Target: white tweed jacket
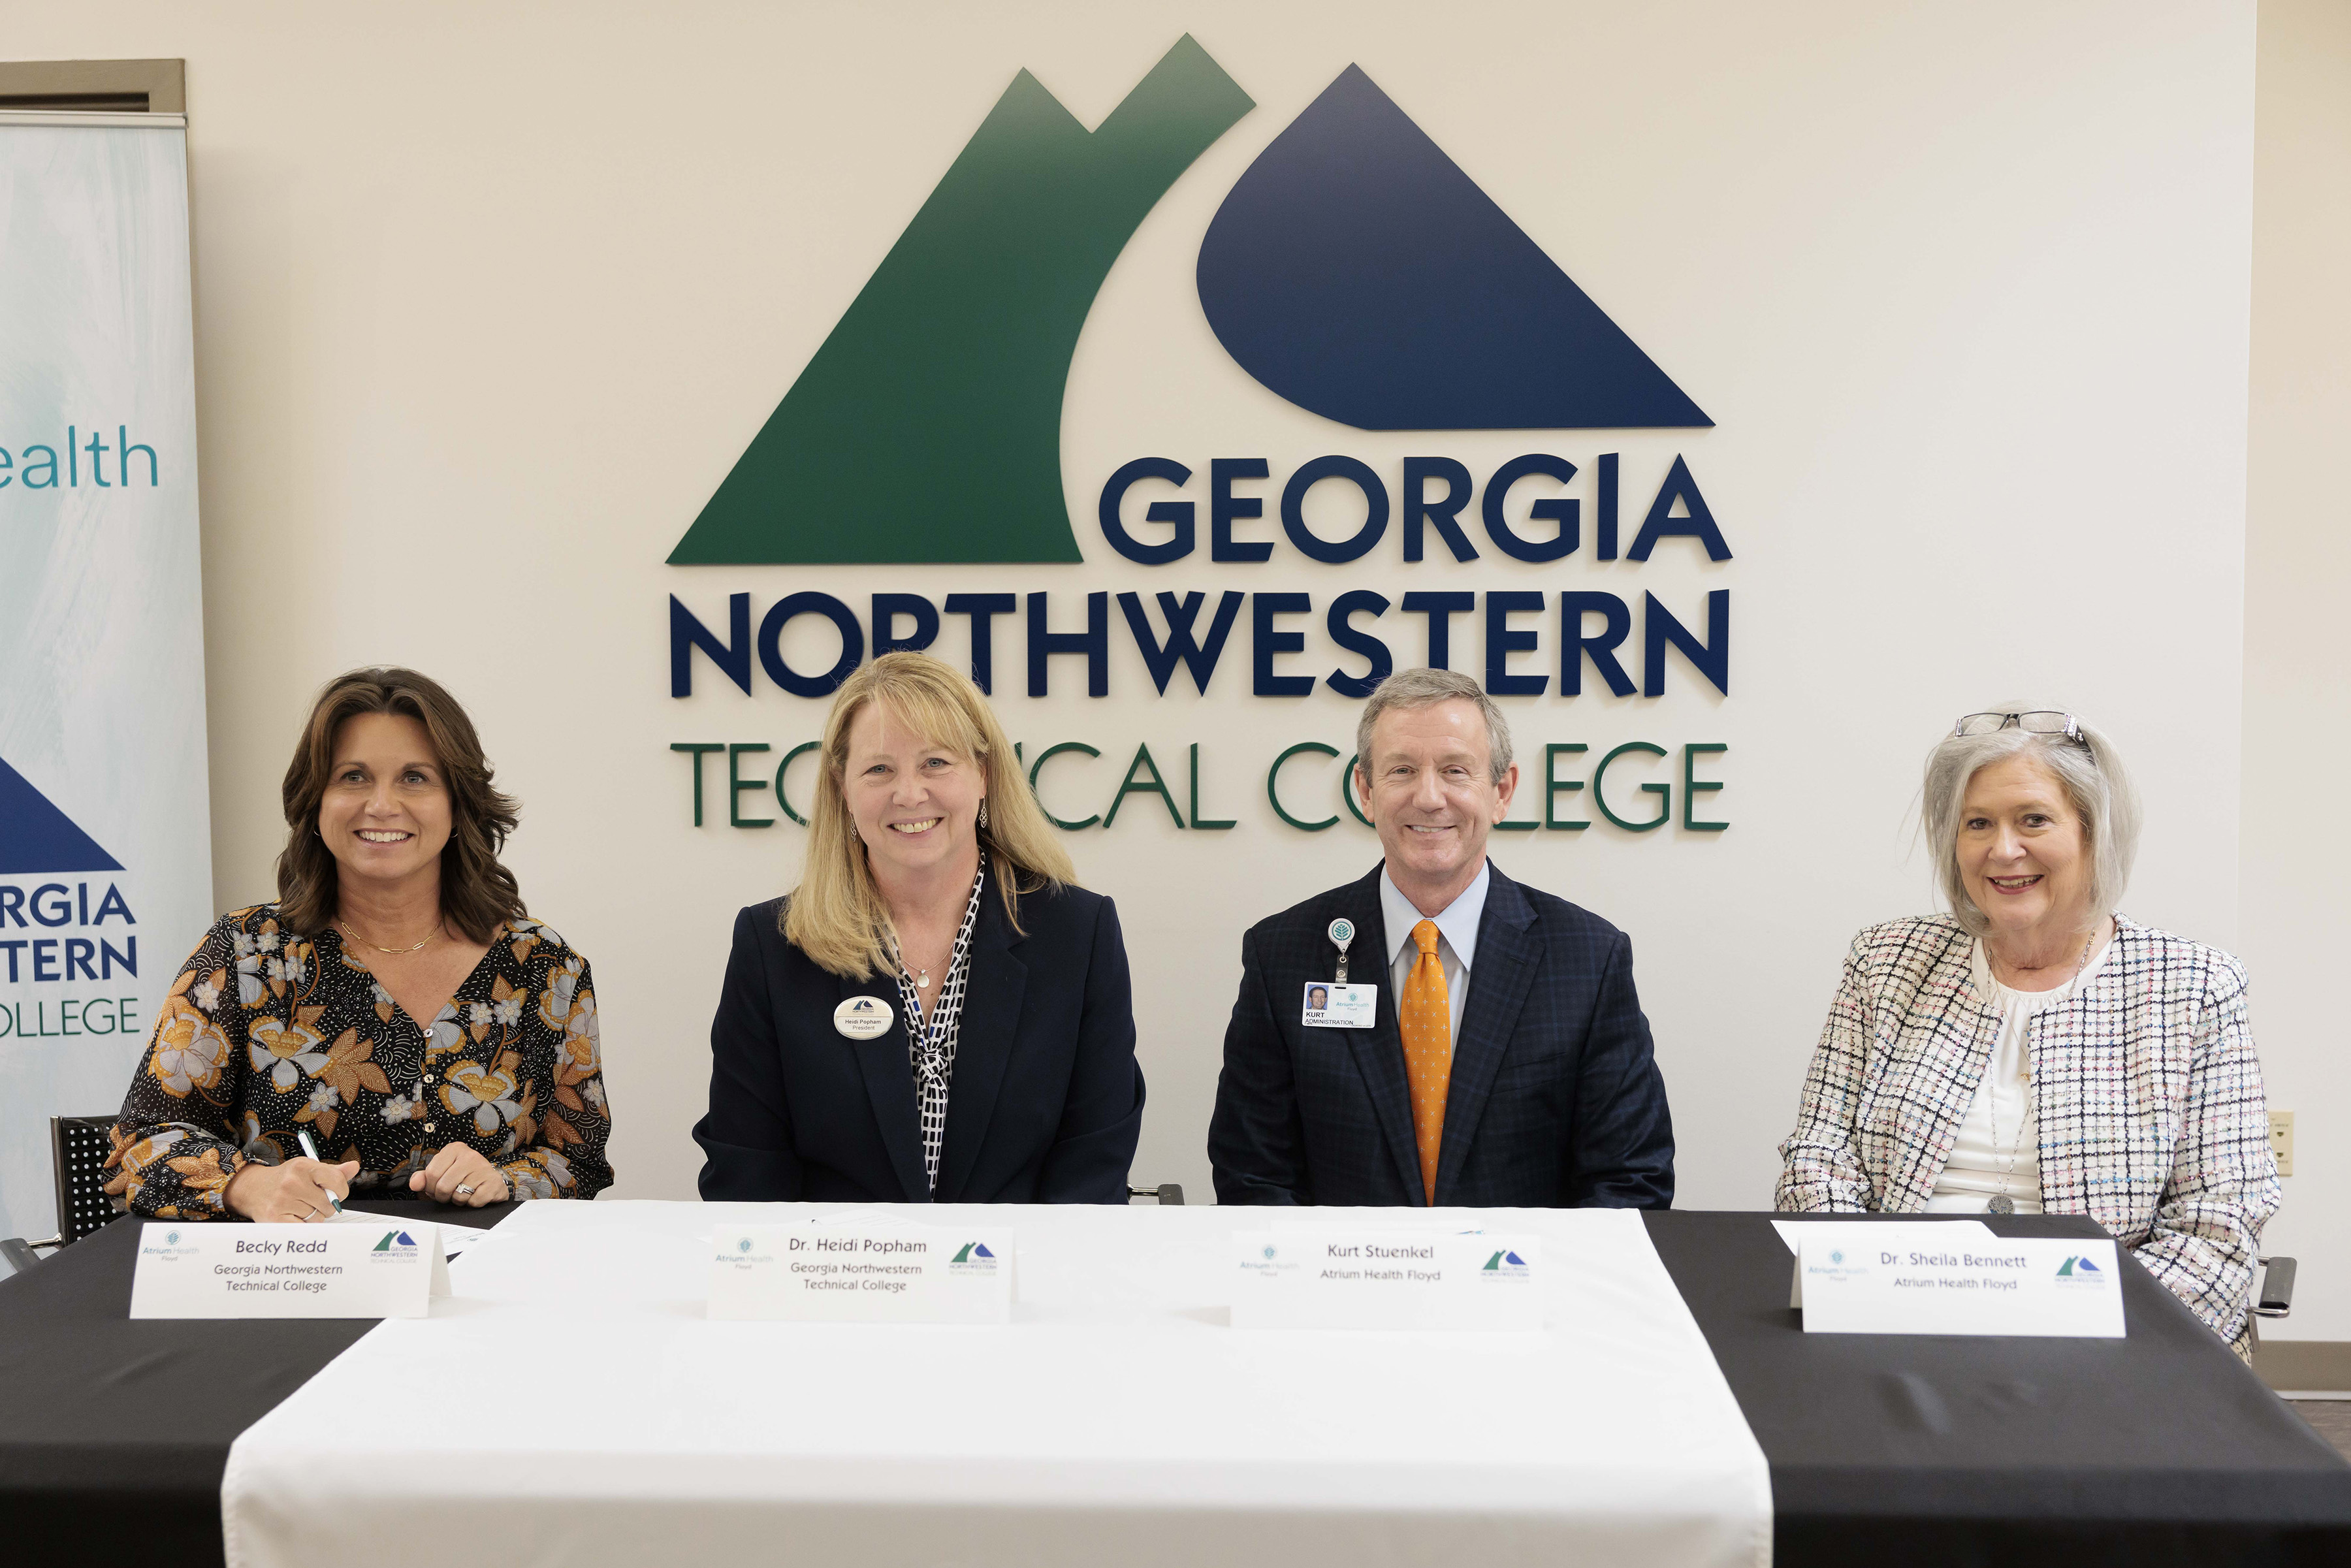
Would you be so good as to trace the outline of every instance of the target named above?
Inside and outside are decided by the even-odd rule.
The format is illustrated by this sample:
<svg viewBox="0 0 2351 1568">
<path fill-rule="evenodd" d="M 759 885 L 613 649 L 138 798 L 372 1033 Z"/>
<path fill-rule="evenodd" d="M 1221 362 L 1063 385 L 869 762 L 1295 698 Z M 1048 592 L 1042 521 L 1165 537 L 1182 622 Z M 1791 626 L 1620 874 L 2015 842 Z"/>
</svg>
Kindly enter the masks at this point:
<svg viewBox="0 0 2351 1568">
<path fill-rule="evenodd" d="M 2231 955 L 2116 916 L 2113 947 L 2074 996 L 2032 1019 L 2028 1036 L 2038 1115 L 2041 1198 L 2046 1212 L 2093 1216 L 2222 1338 L 2243 1353 L 2259 1233 L 2282 1199 L 2267 1130 L 2265 1096 L 2248 1022 L 2246 975 Z M 1865 929 L 1856 938 L 1802 1088 L 1796 1129 L 1784 1144 L 1775 1204 L 1781 1210 L 1917 1212 L 1925 1207 L 1997 1044 L 2000 1017 L 1991 999 L 1978 994 L 1970 969 L 1972 937 L 1948 915 L 1897 920 Z"/>
</svg>

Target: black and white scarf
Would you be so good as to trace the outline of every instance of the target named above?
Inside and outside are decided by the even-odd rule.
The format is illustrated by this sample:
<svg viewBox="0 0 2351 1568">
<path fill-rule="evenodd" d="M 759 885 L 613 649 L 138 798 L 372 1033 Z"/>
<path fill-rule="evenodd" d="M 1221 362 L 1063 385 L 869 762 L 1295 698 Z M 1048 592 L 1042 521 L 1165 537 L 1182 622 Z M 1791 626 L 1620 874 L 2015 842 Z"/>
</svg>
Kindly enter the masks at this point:
<svg viewBox="0 0 2351 1568">
<path fill-rule="evenodd" d="M 970 945 L 987 878 L 987 857 L 984 850 L 937 999 L 931 1015 L 925 1019 L 917 986 L 893 941 L 893 956 L 907 1025 L 911 1061 L 915 1080 L 925 1165 L 930 1190 L 935 1194 L 963 996 L 968 975 Z"/>
</svg>

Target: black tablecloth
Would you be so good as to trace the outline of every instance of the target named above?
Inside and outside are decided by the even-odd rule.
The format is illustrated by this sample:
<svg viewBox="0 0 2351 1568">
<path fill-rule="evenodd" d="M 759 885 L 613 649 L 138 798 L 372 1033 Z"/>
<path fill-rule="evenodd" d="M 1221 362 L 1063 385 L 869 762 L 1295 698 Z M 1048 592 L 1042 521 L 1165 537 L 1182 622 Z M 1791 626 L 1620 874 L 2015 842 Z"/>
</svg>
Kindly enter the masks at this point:
<svg viewBox="0 0 2351 1568">
<path fill-rule="evenodd" d="M 2126 1337 L 2121 1340 L 1806 1334 L 1788 1300 L 1793 1259 L 1762 1215 L 1677 1212 L 1648 1216 L 1650 1238 L 1709 1343 L 1771 1468 L 1777 1564 L 1900 1564 L 2095 1565 L 2351 1564 L 2351 1467 L 2126 1252 L 2122 1271 Z M 2088 1239 L 2107 1234 L 2086 1218 L 1984 1217 L 2000 1236 Z"/>
<path fill-rule="evenodd" d="M 23 1273 L 0 1281 L 0 1563 L 152 1562 L 172 1566 L 224 1563 L 219 1488 L 234 1438 L 371 1328 L 375 1320 L 129 1320 L 128 1313 L 140 1221 L 124 1218 Z M 480 1227 L 503 1219 L 515 1204 L 466 1208 L 425 1202 L 368 1199 L 355 1206 L 371 1212 Z"/>
<path fill-rule="evenodd" d="M 1786 1298 L 1793 1261 L 1763 1214 L 1677 1213 L 1647 1216 L 1652 1240 L 1708 1341 L 1771 1467 L 1778 1568 L 1866 1563 L 1873 1568 L 2351 1563 L 2351 1469 L 2136 1263 L 2122 1269 L 2128 1338 L 2117 1341 L 1804 1334 Z M 123 1220 L 0 1286 L 0 1560 L 31 1562 L 151 1557 L 176 1567 L 222 1560 L 218 1486 L 234 1438 L 371 1326 L 368 1321 L 128 1321 L 136 1223 Z M 474 1210 L 370 1201 L 365 1207 L 406 1218 L 494 1225 L 512 1206 Z M 2089 1220 L 2022 1217 L 1990 1222 L 2001 1235 L 2091 1237 L 2104 1234 Z"/>
</svg>

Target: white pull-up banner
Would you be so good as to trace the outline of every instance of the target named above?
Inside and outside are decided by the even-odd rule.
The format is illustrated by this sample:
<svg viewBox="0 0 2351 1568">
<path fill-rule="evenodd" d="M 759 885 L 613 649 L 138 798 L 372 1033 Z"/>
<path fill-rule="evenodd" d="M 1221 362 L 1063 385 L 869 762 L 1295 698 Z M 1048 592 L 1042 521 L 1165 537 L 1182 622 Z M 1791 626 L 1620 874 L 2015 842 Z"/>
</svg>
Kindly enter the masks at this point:
<svg viewBox="0 0 2351 1568">
<path fill-rule="evenodd" d="M 212 917 L 185 131 L 178 115 L 0 114 L 0 1235 L 47 1235 L 56 1225 L 47 1117 L 112 1113 L 179 961 Z M 199 1094 L 216 1084 L 222 1066 L 193 1041 L 171 1062 L 172 1091 Z"/>
</svg>

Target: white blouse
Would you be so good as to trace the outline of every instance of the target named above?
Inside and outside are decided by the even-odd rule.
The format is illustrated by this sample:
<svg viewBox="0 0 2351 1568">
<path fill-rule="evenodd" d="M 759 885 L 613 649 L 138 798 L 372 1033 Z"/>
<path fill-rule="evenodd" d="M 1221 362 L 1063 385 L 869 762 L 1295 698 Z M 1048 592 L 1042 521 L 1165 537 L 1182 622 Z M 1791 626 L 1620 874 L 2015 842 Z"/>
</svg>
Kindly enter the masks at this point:
<svg viewBox="0 0 2351 1568">
<path fill-rule="evenodd" d="M 1970 960 L 1974 986 L 2001 1011 L 2000 1033 L 1985 1072 L 1959 1127 L 1949 1159 L 1937 1179 L 1925 1208 L 1929 1213 L 1984 1213 L 1992 1198 L 2005 1192 L 2021 1214 L 2042 1213 L 2036 1119 L 2032 1106 L 2029 1028 L 2032 1017 L 2067 1000 L 2100 967 L 2115 945 L 2110 942 L 2072 981 L 2048 991 L 2021 991 L 1996 981 L 1991 971 L 1980 938 L 1973 944 Z"/>
</svg>

